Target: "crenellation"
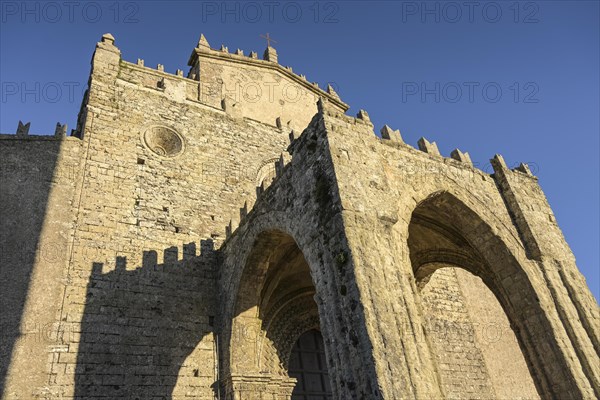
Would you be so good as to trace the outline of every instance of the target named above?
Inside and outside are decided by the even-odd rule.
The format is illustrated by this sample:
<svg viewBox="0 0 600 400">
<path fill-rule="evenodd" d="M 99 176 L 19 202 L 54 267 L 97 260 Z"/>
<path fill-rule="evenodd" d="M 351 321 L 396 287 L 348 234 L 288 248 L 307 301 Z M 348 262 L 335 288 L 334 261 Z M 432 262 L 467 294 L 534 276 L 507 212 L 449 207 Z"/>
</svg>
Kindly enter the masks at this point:
<svg viewBox="0 0 600 400">
<path fill-rule="evenodd" d="M 64 137 L 67 135 L 67 131 L 68 127 L 66 123 L 62 125 L 58 122 L 55 129 L 54 135 L 58 137 Z"/>
<path fill-rule="evenodd" d="M 280 177 L 283 173 L 283 172 L 285 165 L 283 154 L 284 153 L 282 153 L 279 158 L 279 160 L 275 162 L 275 168 L 276 178 Z"/>
<path fill-rule="evenodd" d="M 319 97 L 316 104 L 317 104 L 317 109 L 318 113 L 322 115 L 330 111 L 326 111 L 329 106 L 329 104 L 326 98 L 320 97 Z"/>
<path fill-rule="evenodd" d="M 162 64 L 158 64 L 157 66 L 157 70 L 161 72 L 164 72 L 164 65 Z"/>
<path fill-rule="evenodd" d="M 457 148 L 451 152 L 450 157 L 455 160 L 471 165 L 473 165 L 470 156 L 468 152 L 462 152 Z"/>
<path fill-rule="evenodd" d="M 438 149 L 436 142 L 429 142 L 426 138 L 422 137 L 418 140 L 418 146 L 419 150 L 432 155 L 441 157 L 441 155 Z"/>
<path fill-rule="evenodd" d="M 263 193 L 264 193 L 265 189 L 264 181 L 262 181 L 259 186 L 256 187 L 256 195 L 257 201 Z"/>
<path fill-rule="evenodd" d="M 25 136 L 29 135 L 30 123 L 30 122 L 25 123 L 27 124 L 23 124 L 21 120 L 19 120 L 17 129 L 16 134 L 18 136 Z"/>
<path fill-rule="evenodd" d="M 380 131 L 381 135 L 382 138 L 386 140 L 391 140 L 392 142 L 396 142 L 403 143 L 403 142 L 400 131 L 398 130 L 394 130 L 390 127 L 388 125 L 384 125 L 381 129 Z"/>
<path fill-rule="evenodd" d="M 366 111 L 361 109 L 361 110 L 358 111 L 356 118 L 368 123 L 372 122 L 371 121 L 369 115 Z"/>
<path fill-rule="evenodd" d="M 528 165 L 529 164 L 524 163 L 520 163 L 518 167 L 517 167 L 512 170 L 517 171 L 523 173 L 526 175 L 533 177 L 534 176 L 531 170 Z"/>
<path fill-rule="evenodd" d="M 489 161 L 494 169 L 495 173 L 503 170 L 507 170 L 509 169 L 502 155 L 498 154 L 495 154 L 493 158 Z"/>
<path fill-rule="evenodd" d="M 324 97 L 319 97 L 317 104 L 317 109 L 319 114 L 327 118 L 325 119 L 331 124 L 327 125 L 329 129 L 335 130 L 337 125 L 347 128 L 358 124 L 367 128 L 368 131 L 372 131 L 373 127 L 368 116 L 364 110 L 358 111 L 362 118 L 357 117 L 353 117 L 345 114 L 335 107 L 331 101 Z"/>
<path fill-rule="evenodd" d="M 338 94 L 331 85 L 332 84 L 328 84 L 326 90 L 326 92 L 336 98 L 341 100 L 339 95 Z"/>
<path fill-rule="evenodd" d="M 311 109 L 318 97 L 327 97 L 343 112 L 349 107 L 337 97 L 308 82 L 304 75 L 299 76 L 290 70 L 278 64 L 275 60 L 276 50 L 270 46 L 265 52 L 270 60 L 259 60 L 234 54 L 225 53 L 205 47 L 194 49 L 188 61 L 190 68 L 189 77 L 193 74 L 199 81 L 198 90 L 198 97 L 200 101 L 208 105 L 216 106 L 225 95 L 231 96 L 240 106 L 242 116 L 251 118 L 268 123 L 275 120 L 278 116 L 282 118 L 282 122 L 294 120 L 295 125 L 289 127 L 300 130 L 312 117 Z M 252 101 L 244 93 L 247 87 L 257 87 L 259 91 L 271 93 L 275 95 L 261 96 Z M 283 113 L 274 114 L 278 108 L 272 107 L 273 101 L 286 106 L 282 108 Z M 200 64 L 202 60 L 204 74 L 199 74 Z M 245 76 L 245 79 L 237 79 L 236 76 Z M 294 98 L 289 97 L 293 92 Z"/>
<path fill-rule="evenodd" d="M 76 130 L 72 129 L 69 136 L 67 136 L 68 129 L 68 125 L 57 123 L 54 131 L 52 135 L 48 134 L 30 134 L 29 131 L 30 123 L 24 124 L 19 120 L 19 125 L 15 134 L 0 134 L 0 139 L 15 139 L 31 141 L 50 141 L 67 139 L 79 141 L 81 138 L 77 134 Z"/>
<path fill-rule="evenodd" d="M 185 82 L 188 89 L 194 89 L 197 93 L 198 87 L 198 83 L 193 74 L 186 77 L 182 75 L 168 73 L 164 71 L 164 66 L 162 71 L 158 69 L 153 69 L 136 63 L 132 63 L 122 60 L 120 61 L 121 69 L 121 74 L 118 78 L 131 83 L 137 85 L 150 79 L 152 79 L 156 82 L 167 79 L 179 82 Z M 197 100 L 197 95 L 187 98 L 190 100 Z M 159 88 L 158 84 L 152 86 L 153 89 Z"/>
<path fill-rule="evenodd" d="M 232 220 L 230 220 L 228 225 L 226 226 L 225 230 L 225 234 L 226 240 L 230 238 L 232 234 L 233 230 L 232 229 Z"/>
<path fill-rule="evenodd" d="M 106 43 L 110 45 L 114 45 L 115 39 L 113 35 L 109 33 L 106 33 L 102 35 L 101 40 L 102 43 Z"/>
<path fill-rule="evenodd" d="M 141 67 L 144 67 L 144 60 L 139 58 L 137 60 L 137 65 Z"/>
</svg>

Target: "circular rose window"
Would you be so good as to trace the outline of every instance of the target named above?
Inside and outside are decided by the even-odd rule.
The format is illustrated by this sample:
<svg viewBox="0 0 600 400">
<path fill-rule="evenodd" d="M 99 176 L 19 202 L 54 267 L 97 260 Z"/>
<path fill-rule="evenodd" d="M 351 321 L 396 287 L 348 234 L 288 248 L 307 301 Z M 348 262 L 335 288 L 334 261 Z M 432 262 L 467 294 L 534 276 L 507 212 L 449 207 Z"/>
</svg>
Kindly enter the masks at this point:
<svg viewBox="0 0 600 400">
<path fill-rule="evenodd" d="M 146 145 L 153 152 L 160 156 L 167 157 L 174 157 L 178 155 L 183 151 L 184 145 L 183 138 L 175 131 L 169 128 L 162 126 L 155 126 L 157 127 L 152 127 L 145 131 L 143 138 Z"/>
</svg>

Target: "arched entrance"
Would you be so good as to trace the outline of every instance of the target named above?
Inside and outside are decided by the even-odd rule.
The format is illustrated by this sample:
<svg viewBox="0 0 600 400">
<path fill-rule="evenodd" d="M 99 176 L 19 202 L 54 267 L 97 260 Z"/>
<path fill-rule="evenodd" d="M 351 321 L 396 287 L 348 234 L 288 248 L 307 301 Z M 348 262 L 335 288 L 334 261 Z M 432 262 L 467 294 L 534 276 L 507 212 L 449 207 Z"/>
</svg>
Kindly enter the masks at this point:
<svg viewBox="0 0 600 400">
<path fill-rule="evenodd" d="M 408 246 L 410 258 L 418 288 L 427 341 L 433 354 L 444 395 L 449 398 L 479 397 L 484 398 L 510 397 L 515 398 L 572 398 L 568 394 L 573 381 L 546 314 L 543 310 L 529 275 L 513 254 L 521 250 L 517 247 L 508 249 L 505 244 L 479 216 L 449 192 L 440 192 L 432 195 L 420 203 L 413 212 L 408 231 Z M 483 342 L 482 324 L 491 312 L 495 330 L 505 330 L 505 342 Z M 502 370 L 508 362 L 514 367 L 510 383 Z M 496 354 L 505 358 L 505 362 L 494 362 L 489 356 Z"/>
<path fill-rule="evenodd" d="M 273 230 L 258 235 L 249 256 L 242 274 L 235 304 L 227 359 L 230 363 L 226 369 L 230 372 L 225 381 L 227 398 L 243 399 L 267 397 L 271 399 L 289 399 L 296 385 L 296 377 L 290 374 L 290 357 L 295 347 L 297 356 L 310 358 L 307 339 L 317 340 L 312 332 L 320 332 L 319 312 L 314 298 L 315 290 L 309 266 L 294 239 L 284 232 Z M 314 343 L 314 356 L 318 355 L 319 378 L 328 377 L 324 345 L 322 339 L 319 344 Z M 294 368 L 295 372 L 301 372 L 301 379 L 314 377 L 313 371 Z"/>
</svg>

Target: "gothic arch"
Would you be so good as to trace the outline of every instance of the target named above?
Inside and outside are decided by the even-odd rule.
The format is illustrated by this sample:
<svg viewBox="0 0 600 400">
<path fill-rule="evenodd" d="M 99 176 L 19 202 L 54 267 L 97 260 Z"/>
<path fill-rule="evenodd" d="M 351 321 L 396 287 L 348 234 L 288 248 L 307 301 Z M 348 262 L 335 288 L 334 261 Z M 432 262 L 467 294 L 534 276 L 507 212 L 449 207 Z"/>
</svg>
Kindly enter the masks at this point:
<svg viewBox="0 0 600 400">
<path fill-rule="evenodd" d="M 243 266 L 238 277 L 234 277 L 229 295 L 230 313 L 224 322 L 223 352 L 226 363 L 223 367 L 226 397 L 231 398 L 235 393 L 243 397 L 256 393 L 266 393 L 277 399 L 289 399 L 297 380 L 288 376 L 288 365 L 293 346 L 302 334 L 312 329 L 321 329 L 318 306 L 315 300 L 316 290 L 311 269 L 299 246 L 292 236 L 281 228 L 258 229 L 258 234 L 245 239 L 251 244 L 250 250 L 238 260 Z"/>
<path fill-rule="evenodd" d="M 517 338 L 538 391 L 543 398 L 577 398 L 579 392 L 560 337 L 561 332 L 557 332 L 556 314 L 544 299 L 548 296 L 546 284 L 536 271 L 532 262 L 528 260 L 522 245 L 517 238 L 494 213 L 484 209 L 473 196 L 459 196 L 448 191 L 438 191 L 419 200 L 406 220 L 410 222 L 407 227 L 408 240 L 405 249 L 408 254 L 418 286 L 422 287 L 436 270 L 444 266 L 450 266 L 462 268 L 481 278 L 486 285 L 494 294 L 508 318 Z"/>
</svg>

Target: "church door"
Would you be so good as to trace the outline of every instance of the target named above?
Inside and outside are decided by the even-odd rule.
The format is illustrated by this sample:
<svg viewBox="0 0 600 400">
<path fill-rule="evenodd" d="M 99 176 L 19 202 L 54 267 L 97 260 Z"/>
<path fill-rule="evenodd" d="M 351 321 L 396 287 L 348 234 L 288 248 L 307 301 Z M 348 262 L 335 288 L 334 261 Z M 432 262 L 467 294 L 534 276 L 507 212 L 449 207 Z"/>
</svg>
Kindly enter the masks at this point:
<svg viewBox="0 0 600 400">
<path fill-rule="evenodd" d="M 332 393 L 330 385 L 326 362 L 323 338 L 320 332 L 316 330 L 310 330 L 301 335 L 292 350 L 289 365 L 289 376 L 297 379 L 297 383 L 292 394 L 292 400 L 328 400 L 332 399 Z"/>
</svg>

